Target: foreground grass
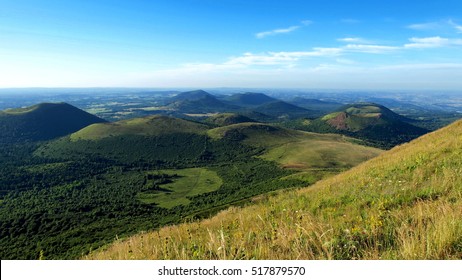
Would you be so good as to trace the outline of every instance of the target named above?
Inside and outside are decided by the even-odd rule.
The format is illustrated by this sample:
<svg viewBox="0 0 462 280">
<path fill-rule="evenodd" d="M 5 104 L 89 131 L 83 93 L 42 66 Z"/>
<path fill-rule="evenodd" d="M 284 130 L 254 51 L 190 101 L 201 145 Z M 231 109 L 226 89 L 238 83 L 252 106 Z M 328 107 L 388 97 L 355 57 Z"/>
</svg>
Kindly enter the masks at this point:
<svg viewBox="0 0 462 280">
<path fill-rule="evenodd" d="M 395 148 L 342 174 L 319 182 L 312 187 L 261 198 L 255 205 L 244 208 L 231 208 L 207 220 L 162 228 L 158 231 L 138 235 L 125 240 L 117 240 L 110 247 L 91 253 L 86 259 L 462 259 L 462 120 L 441 130 L 424 136 L 410 143 Z"/>
</svg>

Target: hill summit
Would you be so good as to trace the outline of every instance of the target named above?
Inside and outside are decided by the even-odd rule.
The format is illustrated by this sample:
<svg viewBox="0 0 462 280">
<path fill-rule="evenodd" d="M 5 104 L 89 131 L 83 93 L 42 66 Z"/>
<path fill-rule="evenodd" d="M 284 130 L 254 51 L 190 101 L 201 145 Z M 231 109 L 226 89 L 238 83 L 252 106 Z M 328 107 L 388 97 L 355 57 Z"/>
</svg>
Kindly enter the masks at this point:
<svg viewBox="0 0 462 280">
<path fill-rule="evenodd" d="M 428 130 L 412 125 L 413 120 L 407 118 L 397 114 L 385 107 L 374 103 L 358 103 L 343 106 L 334 112 L 312 121 L 309 121 L 306 127 L 300 129 L 316 132 L 323 132 L 338 133 L 362 139 L 384 148 L 390 148 L 399 144 L 410 141 L 428 132 Z"/>
<path fill-rule="evenodd" d="M 30 107 L 0 111 L 0 142 L 7 143 L 11 143 L 29 141 L 36 141 L 47 140 L 63 136 L 79 130 L 91 124 L 104 122 L 106 121 L 66 103 L 42 103 Z"/>
<path fill-rule="evenodd" d="M 278 100 L 262 93 L 255 93 L 249 92 L 247 93 L 235 94 L 228 97 L 225 100 L 235 105 L 241 106 L 244 107 L 254 107 L 262 105 L 266 103 L 274 102 Z"/>
<path fill-rule="evenodd" d="M 207 92 L 202 90 L 183 92 L 171 98 L 168 102 L 167 107 L 174 110 L 179 111 L 186 113 L 199 113 L 224 112 L 236 110 L 239 107 L 227 104 L 219 100 L 214 96 Z"/>
</svg>

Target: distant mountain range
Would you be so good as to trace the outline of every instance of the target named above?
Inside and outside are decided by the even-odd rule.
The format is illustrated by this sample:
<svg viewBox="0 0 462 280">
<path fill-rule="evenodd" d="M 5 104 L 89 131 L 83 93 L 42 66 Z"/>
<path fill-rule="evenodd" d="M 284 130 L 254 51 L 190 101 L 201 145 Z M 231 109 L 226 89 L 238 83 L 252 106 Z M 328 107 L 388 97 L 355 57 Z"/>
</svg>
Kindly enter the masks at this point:
<svg viewBox="0 0 462 280">
<path fill-rule="evenodd" d="M 374 103 L 361 103 L 346 105 L 333 102 L 326 102 L 314 99 L 296 98 L 290 102 L 303 105 L 303 107 L 279 100 L 261 93 L 241 93 L 219 98 L 203 90 L 197 90 L 180 93 L 168 99 L 164 108 L 164 113 L 171 116 L 180 116 L 187 114 L 189 119 L 200 121 L 210 124 L 221 126 L 247 122 L 267 122 L 280 123 L 289 127 L 319 133 L 338 133 L 362 139 L 378 146 L 388 148 L 413 139 L 429 131 L 414 125 L 415 121 L 395 113 L 384 106 Z M 106 121 L 66 103 L 42 103 L 26 108 L 5 110 L 0 112 L 0 142 L 7 143 L 48 140 L 67 135 L 93 124 L 102 123 Z M 84 131 L 101 134 L 109 127 L 121 125 L 117 123 L 112 123 L 107 125 L 98 125 L 89 127 Z M 140 120 L 160 123 L 161 117 L 152 118 L 148 117 Z M 131 124 L 130 129 L 135 132 L 135 118 L 124 121 Z M 313 118 L 320 113 L 333 108 L 337 109 L 318 118 Z"/>
<path fill-rule="evenodd" d="M 250 118 L 257 113 L 262 115 L 256 119 L 260 121 L 277 120 L 282 118 L 291 119 L 301 117 L 308 117 L 314 115 L 309 109 L 300 107 L 271 97 L 261 93 L 240 93 L 225 97 L 220 99 L 205 91 L 200 90 L 183 92 L 167 100 L 166 105 L 168 109 L 173 110 L 177 113 L 185 113 L 189 114 L 194 113 L 196 114 L 205 113 L 231 112 L 240 113 Z"/>
</svg>

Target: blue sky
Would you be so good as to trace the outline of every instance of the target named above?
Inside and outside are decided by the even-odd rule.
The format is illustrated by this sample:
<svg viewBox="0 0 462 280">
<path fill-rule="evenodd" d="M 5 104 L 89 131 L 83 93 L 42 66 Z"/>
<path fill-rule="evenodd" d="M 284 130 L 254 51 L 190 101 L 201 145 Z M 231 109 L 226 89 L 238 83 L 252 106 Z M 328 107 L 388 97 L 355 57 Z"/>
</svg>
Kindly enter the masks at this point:
<svg viewBox="0 0 462 280">
<path fill-rule="evenodd" d="M 282 1 L 222 0 L 144 1 L 72 0 L 68 1 L 48 0 L 0 0 L 0 87 L 163 87 L 261 87 L 345 89 L 425 89 L 458 90 L 462 85 L 462 1 L 441 0 L 437 1 L 347 1 L 304 1 L 288 0 Z"/>
</svg>

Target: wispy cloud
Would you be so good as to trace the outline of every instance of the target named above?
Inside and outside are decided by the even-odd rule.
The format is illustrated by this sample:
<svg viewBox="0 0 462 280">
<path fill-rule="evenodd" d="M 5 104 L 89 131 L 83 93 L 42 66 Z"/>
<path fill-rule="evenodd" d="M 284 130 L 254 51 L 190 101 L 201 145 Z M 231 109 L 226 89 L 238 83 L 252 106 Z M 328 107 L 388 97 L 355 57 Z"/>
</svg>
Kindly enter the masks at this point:
<svg viewBox="0 0 462 280">
<path fill-rule="evenodd" d="M 337 41 L 346 43 L 350 43 L 367 44 L 372 44 L 372 41 L 363 38 L 357 37 L 348 37 L 344 38 L 338 38 Z"/>
<path fill-rule="evenodd" d="M 280 28 L 268 31 L 260 32 L 255 34 L 256 38 L 261 39 L 266 37 L 271 36 L 290 33 L 302 27 L 303 26 L 307 26 L 312 24 L 313 22 L 310 20 L 303 20 L 302 22 L 301 20 L 301 25 L 296 25 L 285 28 Z"/>
<path fill-rule="evenodd" d="M 361 22 L 360 20 L 349 18 L 345 18 L 347 19 L 342 19 L 341 22 L 343 23 L 352 24 L 356 24 Z"/>
<path fill-rule="evenodd" d="M 300 28 L 300 26 L 290 26 L 292 27 L 276 29 L 269 31 L 260 32 L 255 35 L 258 39 L 261 39 L 270 36 L 281 34 L 290 33 Z"/>
<path fill-rule="evenodd" d="M 312 51 L 285 52 L 268 52 L 259 54 L 247 53 L 243 54 L 242 56 L 230 58 L 224 65 L 234 66 L 269 65 L 289 65 L 294 63 L 298 61 L 303 58 L 314 57 L 330 57 L 339 55 L 341 53 L 341 49 L 337 48 L 313 48 Z"/>
<path fill-rule="evenodd" d="M 452 27 L 456 29 L 458 33 L 462 33 L 462 25 L 460 25 L 456 24 L 453 20 L 448 20 L 448 22 Z"/>
<path fill-rule="evenodd" d="M 234 75 L 245 73 L 250 73 L 247 71 L 254 71 L 260 73 L 267 71 L 283 71 L 290 71 L 311 69 L 313 71 L 324 71 L 352 69 L 358 69 L 363 67 L 361 61 L 355 55 L 355 60 L 351 60 L 350 54 L 360 54 L 385 55 L 396 52 L 409 52 L 418 49 L 438 48 L 462 46 L 462 39 L 435 36 L 433 37 L 413 37 L 408 39 L 408 42 L 402 44 L 394 45 L 366 44 L 365 39 L 358 37 L 351 37 L 336 39 L 339 41 L 345 43 L 337 47 L 314 47 L 306 50 L 298 51 L 288 51 L 266 52 L 257 53 L 249 52 L 236 56 L 230 57 L 221 62 L 215 63 L 191 63 L 182 65 L 182 67 L 173 71 L 178 72 L 179 70 L 186 75 L 195 75 L 198 73 L 227 73 Z M 420 68 L 424 70 L 428 68 L 437 67 L 448 69 L 452 67 L 460 67 L 460 64 L 408 64 L 408 65 L 399 66 L 403 69 Z"/>
<path fill-rule="evenodd" d="M 417 23 L 408 25 L 407 28 L 415 30 L 433 30 L 437 29 L 441 27 L 441 23 L 439 22 L 428 22 L 424 23 Z"/>
<path fill-rule="evenodd" d="M 448 19 L 450 20 L 443 20 L 431 22 L 419 23 L 411 24 L 407 26 L 406 27 L 410 29 L 422 31 L 446 30 L 447 31 L 455 29 L 458 33 L 462 33 L 462 25 L 456 23 L 453 19 Z"/>
<path fill-rule="evenodd" d="M 398 50 L 401 48 L 399 47 L 393 46 L 379 45 L 359 44 L 349 44 L 343 47 L 343 49 L 347 51 L 350 51 L 364 53 L 370 53 L 374 54 L 387 53 Z"/>
<path fill-rule="evenodd" d="M 433 37 L 417 38 L 414 37 L 409 39 L 410 43 L 404 45 L 404 48 L 436 48 L 449 46 L 453 46 L 462 45 L 462 39 L 444 38 L 437 36 Z"/>
</svg>

